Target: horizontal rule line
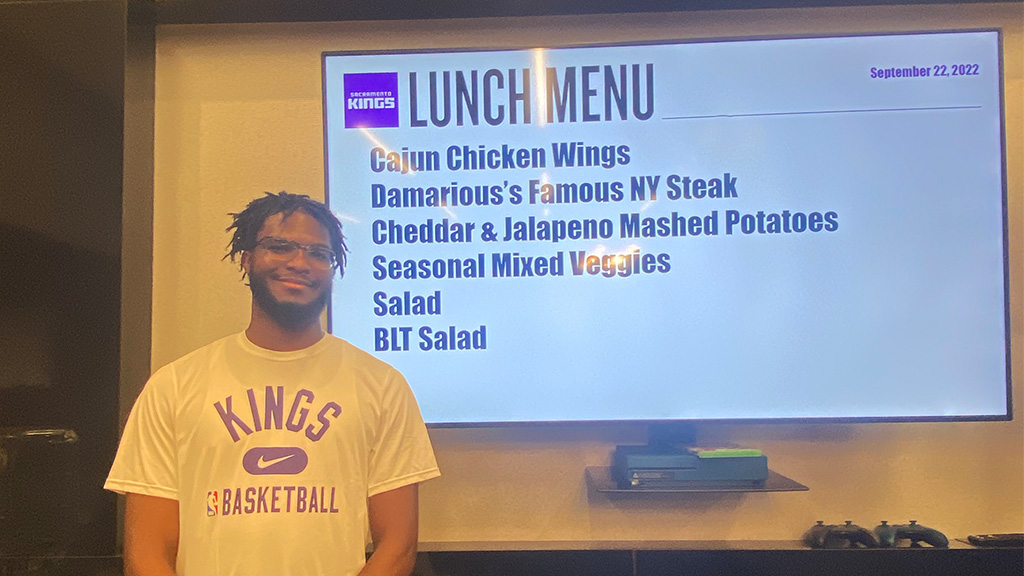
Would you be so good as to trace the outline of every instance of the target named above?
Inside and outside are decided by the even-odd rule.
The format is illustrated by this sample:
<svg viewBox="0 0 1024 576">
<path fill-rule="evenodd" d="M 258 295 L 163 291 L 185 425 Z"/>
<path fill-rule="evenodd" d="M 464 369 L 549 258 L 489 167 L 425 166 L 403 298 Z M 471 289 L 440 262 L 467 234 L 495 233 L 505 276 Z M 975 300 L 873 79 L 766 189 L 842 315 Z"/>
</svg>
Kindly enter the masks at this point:
<svg viewBox="0 0 1024 576">
<path fill-rule="evenodd" d="M 983 106 L 973 106 L 926 107 L 896 108 L 868 109 L 840 110 L 808 111 L 788 112 L 753 113 L 743 114 L 726 114 L 695 116 L 672 116 L 664 117 L 665 120 L 676 120 L 699 119 L 722 118 L 758 117 L 771 116 L 807 115 L 830 114 L 846 114 L 880 112 L 936 111 L 937 110 L 950 110 L 979 109 Z"/>
</svg>

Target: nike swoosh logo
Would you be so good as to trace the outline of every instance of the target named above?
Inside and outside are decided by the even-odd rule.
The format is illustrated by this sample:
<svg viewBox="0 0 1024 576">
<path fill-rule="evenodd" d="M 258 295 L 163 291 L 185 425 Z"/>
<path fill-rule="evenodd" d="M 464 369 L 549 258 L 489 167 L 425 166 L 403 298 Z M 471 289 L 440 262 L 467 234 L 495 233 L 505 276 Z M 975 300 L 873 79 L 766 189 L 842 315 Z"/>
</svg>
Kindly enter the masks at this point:
<svg viewBox="0 0 1024 576">
<path fill-rule="evenodd" d="M 309 461 L 308 456 L 305 451 L 298 447 L 254 447 L 246 452 L 242 459 L 242 468 L 251 475 L 293 475 L 301 473 L 307 466 Z"/>
<path fill-rule="evenodd" d="M 278 463 L 289 459 L 295 457 L 295 454 L 289 454 L 281 457 L 273 458 L 268 460 L 265 454 L 262 454 L 256 463 L 256 466 L 261 469 L 264 469 Z"/>
</svg>

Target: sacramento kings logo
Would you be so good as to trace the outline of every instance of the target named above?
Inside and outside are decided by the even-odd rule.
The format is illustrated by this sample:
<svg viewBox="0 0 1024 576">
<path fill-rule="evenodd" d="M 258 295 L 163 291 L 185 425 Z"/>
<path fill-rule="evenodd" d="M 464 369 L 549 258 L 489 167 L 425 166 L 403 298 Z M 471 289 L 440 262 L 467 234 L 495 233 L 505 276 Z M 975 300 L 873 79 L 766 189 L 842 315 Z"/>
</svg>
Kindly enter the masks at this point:
<svg viewBox="0 0 1024 576">
<path fill-rule="evenodd" d="M 375 128 L 399 126 L 398 107 L 398 73 L 354 73 L 344 75 L 345 128 Z"/>
</svg>

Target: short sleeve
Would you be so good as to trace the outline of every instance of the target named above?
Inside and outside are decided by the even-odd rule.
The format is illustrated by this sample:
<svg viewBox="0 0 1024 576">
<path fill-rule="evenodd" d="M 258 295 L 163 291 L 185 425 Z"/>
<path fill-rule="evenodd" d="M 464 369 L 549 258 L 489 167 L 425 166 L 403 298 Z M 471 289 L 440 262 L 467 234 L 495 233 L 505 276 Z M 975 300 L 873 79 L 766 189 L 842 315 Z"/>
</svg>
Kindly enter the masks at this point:
<svg viewBox="0 0 1024 576">
<path fill-rule="evenodd" d="M 175 381 L 173 369 L 167 365 L 150 378 L 132 409 L 111 470 L 103 488 L 119 493 L 133 493 L 178 500 L 177 453 L 175 437 Z"/>
<path fill-rule="evenodd" d="M 396 371 L 390 370 L 381 400 L 380 421 L 370 458 L 368 492 L 370 496 L 436 477 L 440 475 L 426 428 L 414 396 L 404 377 Z"/>
</svg>

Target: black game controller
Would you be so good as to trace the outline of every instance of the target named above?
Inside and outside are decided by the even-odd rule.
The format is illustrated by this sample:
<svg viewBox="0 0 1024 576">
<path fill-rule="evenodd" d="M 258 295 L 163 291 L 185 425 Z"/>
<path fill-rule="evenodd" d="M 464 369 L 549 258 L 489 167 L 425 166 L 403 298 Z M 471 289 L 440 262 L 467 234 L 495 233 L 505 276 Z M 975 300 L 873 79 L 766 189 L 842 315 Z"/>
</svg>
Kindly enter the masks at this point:
<svg viewBox="0 0 1024 576">
<path fill-rule="evenodd" d="M 825 525 L 822 521 L 818 521 L 816 525 L 810 528 L 804 535 L 804 542 L 813 548 L 856 548 L 860 547 L 871 548 L 878 548 L 880 544 L 873 533 L 854 524 L 850 521 L 846 521 L 844 525 Z"/>
<path fill-rule="evenodd" d="M 934 529 L 917 524 L 916 520 L 912 520 L 906 525 L 889 525 L 885 520 L 873 530 L 882 547 L 896 547 L 900 541 L 909 540 L 912 547 L 920 542 L 924 542 L 936 548 L 948 548 L 948 539 L 942 533 Z"/>
</svg>

